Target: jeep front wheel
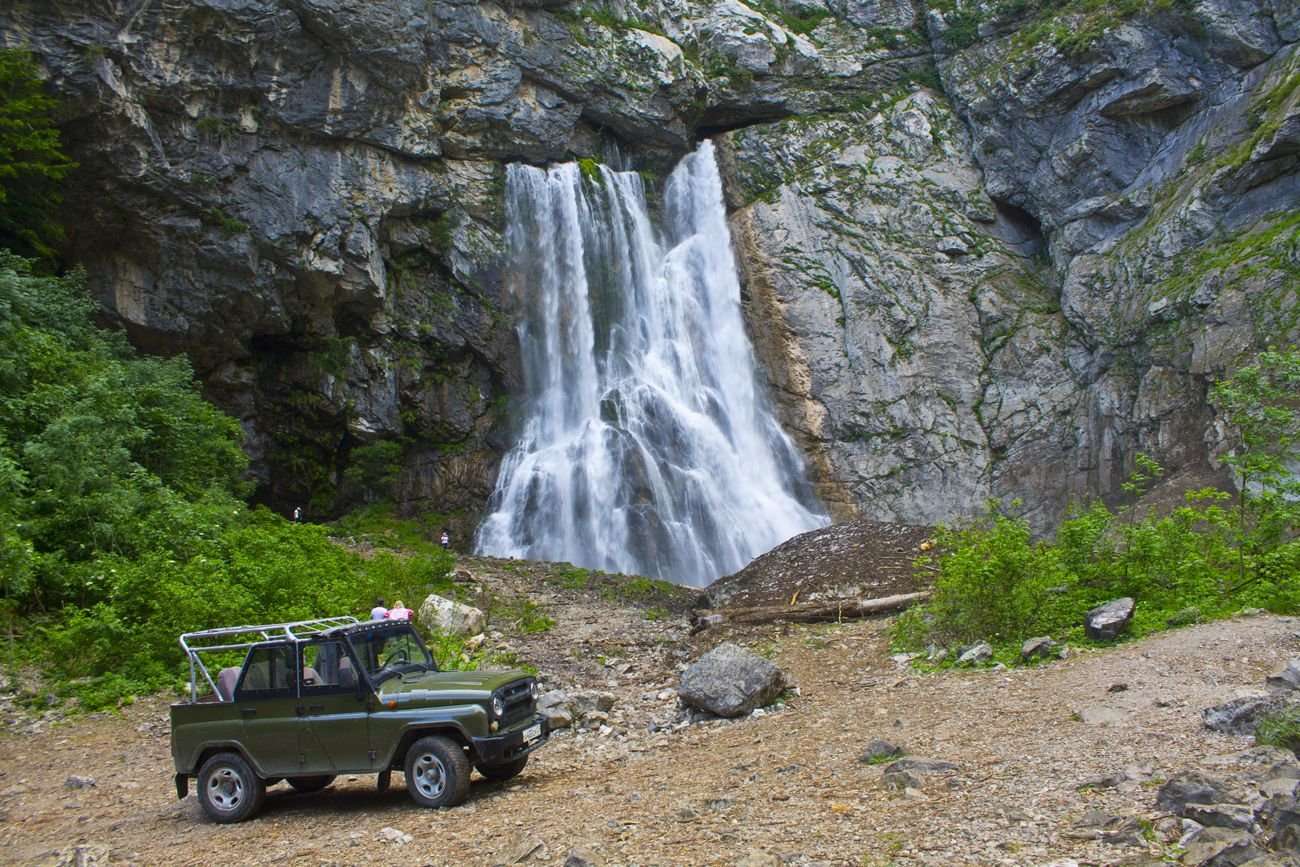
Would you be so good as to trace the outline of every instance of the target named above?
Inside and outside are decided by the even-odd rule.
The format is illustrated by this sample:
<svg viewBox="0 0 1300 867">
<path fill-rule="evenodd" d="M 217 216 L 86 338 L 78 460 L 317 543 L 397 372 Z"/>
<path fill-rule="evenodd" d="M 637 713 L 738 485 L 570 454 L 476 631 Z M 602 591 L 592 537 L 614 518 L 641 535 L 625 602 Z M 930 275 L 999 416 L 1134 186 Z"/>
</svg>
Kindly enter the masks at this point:
<svg viewBox="0 0 1300 867">
<path fill-rule="evenodd" d="M 417 740 L 407 752 L 404 764 L 405 779 L 410 796 L 420 805 L 433 808 L 455 806 L 464 801 L 469 789 L 470 765 L 463 749 L 459 744 L 443 736 L 429 736 Z"/>
<path fill-rule="evenodd" d="M 502 782 L 513 778 L 523 771 L 528 761 L 528 756 L 524 756 L 516 760 L 499 765 L 490 766 L 476 765 L 477 770 L 484 778 L 496 782 Z"/>
<path fill-rule="evenodd" d="M 242 821 L 252 816 L 261 808 L 265 795 L 265 785 L 243 758 L 235 753 L 223 752 L 213 756 L 204 763 L 198 774 L 198 799 L 205 813 L 214 821 L 220 823 L 232 823 Z"/>
<path fill-rule="evenodd" d="M 319 791 L 330 785 L 336 778 L 332 775 L 319 775 L 315 776 L 291 777 L 286 778 L 291 787 L 299 793 L 310 793 Z"/>
</svg>

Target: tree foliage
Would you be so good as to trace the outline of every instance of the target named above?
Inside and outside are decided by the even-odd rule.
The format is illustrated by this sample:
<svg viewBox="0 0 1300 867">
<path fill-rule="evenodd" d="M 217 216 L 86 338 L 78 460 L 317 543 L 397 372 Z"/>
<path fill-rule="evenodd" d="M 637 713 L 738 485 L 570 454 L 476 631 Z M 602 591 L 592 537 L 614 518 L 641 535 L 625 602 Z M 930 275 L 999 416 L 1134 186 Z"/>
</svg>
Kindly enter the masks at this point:
<svg viewBox="0 0 1300 867">
<path fill-rule="evenodd" d="M 374 596 L 397 594 L 416 600 L 445 577 L 450 557 L 432 547 L 412 557 L 381 554 L 365 560 L 332 543 L 320 526 L 294 524 L 266 511 L 244 507 L 246 460 L 240 425 L 201 398 L 186 360 L 139 357 L 121 334 L 96 328 L 81 276 L 51 277 L 34 274 L 30 262 L 0 251 L 0 609 L 16 618 L 29 659 L 61 679 L 87 703 L 110 703 L 126 695 L 176 684 L 183 663 L 175 642 L 178 632 L 225 623 L 279 621 L 367 610 Z"/>
<path fill-rule="evenodd" d="M 0 246 L 25 254 L 51 259 L 63 235 L 57 219 L 57 212 L 62 200 L 60 190 L 62 180 L 76 165 L 62 153 L 59 131 L 54 122 L 55 100 L 47 93 L 31 55 L 19 49 L 0 49 Z"/>
</svg>

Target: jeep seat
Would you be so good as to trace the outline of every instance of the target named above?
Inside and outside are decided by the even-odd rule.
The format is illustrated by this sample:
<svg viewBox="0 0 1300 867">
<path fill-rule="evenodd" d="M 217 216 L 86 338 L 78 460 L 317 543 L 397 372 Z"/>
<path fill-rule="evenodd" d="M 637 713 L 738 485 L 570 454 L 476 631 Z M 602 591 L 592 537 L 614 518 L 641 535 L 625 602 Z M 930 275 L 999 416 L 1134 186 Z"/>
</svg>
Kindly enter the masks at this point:
<svg viewBox="0 0 1300 867">
<path fill-rule="evenodd" d="M 357 680 L 357 674 L 351 663 L 350 659 L 345 657 L 338 662 L 338 686 L 351 687 L 356 686 Z"/>
<path fill-rule="evenodd" d="M 234 690 L 238 680 L 240 672 L 240 667 L 228 667 L 221 670 L 218 675 L 216 683 L 219 700 L 227 702 L 233 701 Z"/>
<path fill-rule="evenodd" d="M 306 686 L 319 686 L 323 683 L 321 677 L 315 669 L 309 666 L 304 666 L 302 673 L 302 683 Z"/>
</svg>

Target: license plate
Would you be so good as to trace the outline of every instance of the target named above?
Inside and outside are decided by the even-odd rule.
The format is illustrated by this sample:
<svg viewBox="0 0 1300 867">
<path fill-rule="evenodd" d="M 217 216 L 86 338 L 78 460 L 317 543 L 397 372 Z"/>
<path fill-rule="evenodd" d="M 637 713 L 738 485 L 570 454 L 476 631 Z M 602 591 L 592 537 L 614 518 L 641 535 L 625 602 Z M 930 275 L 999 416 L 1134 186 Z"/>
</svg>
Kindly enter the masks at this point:
<svg viewBox="0 0 1300 867">
<path fill-rule="evenodd" d="M 523 737 L 525 741 L 531 741 L 541 737 L 541 724 L 536 724 L 524 730 Z"/>
</svg>

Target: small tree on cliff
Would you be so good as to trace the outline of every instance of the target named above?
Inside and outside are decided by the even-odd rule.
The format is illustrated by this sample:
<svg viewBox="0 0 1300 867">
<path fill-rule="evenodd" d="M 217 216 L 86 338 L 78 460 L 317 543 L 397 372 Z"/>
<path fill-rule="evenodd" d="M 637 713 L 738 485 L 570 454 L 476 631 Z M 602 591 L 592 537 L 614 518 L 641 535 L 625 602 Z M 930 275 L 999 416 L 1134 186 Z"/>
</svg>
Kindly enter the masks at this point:
<svg viewBox="0 0 1300 867">
<path fill-rule="evenodd" d="M 55 217 L 62 200 L 60 189 L 62 181 L 75 165 L 61 152 L 60 135 L 52 117 L 57 102 L 46 92 L 30 53 L 21 50 L 0 49 L 0 245 L 22 254 L 48 259 L 54 256 L 54 248 L 62 238 L 62 229 Z"/>
</svg>

